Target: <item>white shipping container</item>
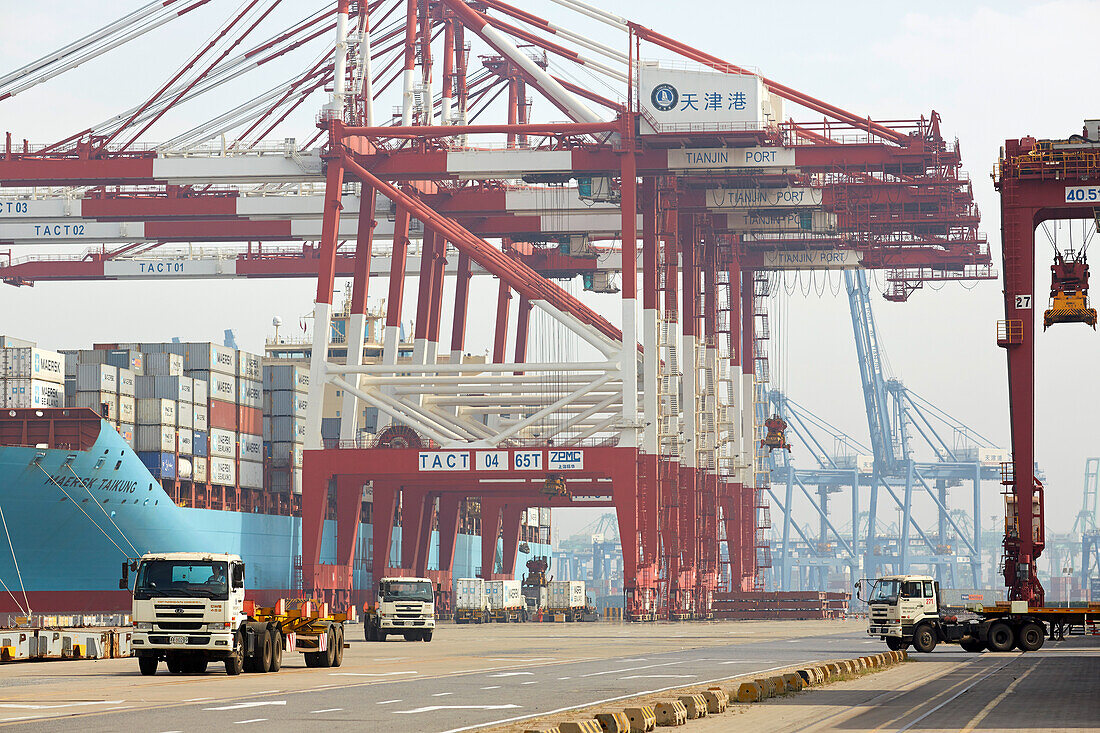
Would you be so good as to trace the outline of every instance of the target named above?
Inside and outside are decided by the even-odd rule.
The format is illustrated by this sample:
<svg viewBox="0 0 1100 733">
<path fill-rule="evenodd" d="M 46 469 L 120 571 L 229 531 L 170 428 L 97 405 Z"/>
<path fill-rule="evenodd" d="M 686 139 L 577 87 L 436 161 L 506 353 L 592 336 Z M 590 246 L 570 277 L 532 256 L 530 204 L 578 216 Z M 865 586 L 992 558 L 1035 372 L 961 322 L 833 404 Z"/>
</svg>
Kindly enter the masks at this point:
<svg viewBox="0 0 1100 733">
<path fill-rule="evenodd" d="M 480 578 L 460 578 L 455 580 L 455 609 L 482 611 L 488 609 L 484 580 Z"/>
<path fill-rule="evenodd" d="M 244 488 L 261 489 L 264 487 L 264 472 L 262 463 L 242 460 L 238 465 L 238 482 L 240 486 Z"/>
<path fill-rule="evenodd" d="M 143 376 L 137 378 L 137 387 L 136 394 L 138 398 L 150 398 L 169 399 L 174 401 L 190 403 L 194 401 L 193 379 L 186 376 Z"/>
<path fill-rule="evenodd" d="M 193 417 L 192 426 L 195 431 L 207 432 L 208 428 L 208 406 L 204 403 L 202 404 L 195 404 L 193 407 Z"/>
<path fill-rule="evenodd" d="M 305 443 L 306 427 L 304 418 L 280 416 L 273 416 L 270 420 L 270 434 L 269 438 L 271 442 Z"/>
<path fill-rule="evenodd" d="M 262 462 L 264 457 L 263 441 L 262 436 L 240 433 L 238 436 L 238 456 L 241 461 L 245 461 Z M 241 486 L 245 486 L 242 478 Z"/>
<path fill-rule="evenodd" d="M 194 453 L 193 436 L 193 431 L 189 429 L 180 427 L 177 431 L 178 439 L 178 452 L 182 455 L 186 455 L 190 456 Z"/>
<path fill-rule="evenodd" d="M 216 457 L 210 457 L 207 462 L 208 479 L 211 484 L 230 486 L 235 486 L 237 482 L 236 462 L 231 459 Z"/>
<path fill-rule="evenodd" d="M 175 427 L 177 423 L 177 403 L 167 399 L 144 399 L 140 398 L 136 400 L 137 410 L 137 423 L 143 425 L 163 425 Z"/>
<path fill-rule="evenodd" d="M 272 466 L 301 468 L 303 464 L 303 456 L 304 446 L 300 443 L 288 443 L 281 442 L 277 443 L 269 443 L 272 463 Z"/>
<path fill-rule="evenodd" d="M 263 367 L 264 381 L 265 390 L 272 391 L 295 391 L 307 393 L 309 389 L 309 372 L 308 368 L 290 364 L 280 364 L 276 365 L 267 365 Z"/>
<path fill-rule="evenodd" d="M 230 348 L 211 343 L 186 343 L 184 344 L 166 344 L 166 350 L 172 353 L 177 353 L 184 356 L 184 371 L 203 371 L 216 372 L 236 378 L 237 368 L 237 352 Z"/>
<path fill-rule="evenodd" d="M 262 358 L 258 355 L 242 351 L 237 351 L 237 368 L 236 375 L 239 378 L 255 381 L 263 381 Z"/>
<path fill-rule="evenodd" d="M 80 408 L 87 408 L 96 412 L 104 419 L 115 422 L 119 422 L 119 410 L 118 395 L 112 392 L 100 392 L 78 391 L 76 396 L 75 407 Z"/>
<path fill-rule="evenodd" d="M 292 391 L 274 391 L 265 394 L 265 412 L 272 416 L 290 416 L 304 418 L 308 404 L 308 396 L 304 393 Z"/>
<path fill-rule="evenodd" d="M 184 428 L 193 428 L 193 424 L 194 412 L 193 407 L 190 403 L 180 402 L 177 405 L 177 426 Z"/>
<path fill-rule="evenodd" d="M 549 596 L 548 601 L 548 608 L 552 611 L 559 611 L 582 608 L 586 605 L 585 590 L 585 583 L 581 581 L 550 581 L 548 585 Z"/>
<path fill-rule="evenodd" d="M 118 418 L 121 423 L 127 423 L 132 424 L 136 423 L 136 401 L 133 396 L 119 395 L 118 400 Z"/>
<path fill-rule="evenodd" d="M 193 403 L 207 405 L 209 398 L 209 383 L 205 379 L 193 378 Z"/>
<path fill-rule="evenodd" d="M 48 382 L 40 380 L 18 378 L 14 379 L 0 379 L 0 403 L 3 407 L 20 409 L 39 408 L 58 408 L 66 406 L 64 387 L 53 382 Z"/>
<path fill-rule="evenodd" d="M 236 377 L 213 372 L 198 371 L 189 373 L 193 378 L 207 382 L 209 400 L 217 400 L 232 403 L 237 403 L 237 386 Z"/>
<path fill-rule="evenodd" d="M 136 375 L 132 370 L 125 368 L 118 368 L 118 394 L 133 397 L 136 395 Z"/>
<path fill-rule="evenodd" d="M 191 459 L 193 468 L 193 481 L 196 483 L 206 483 L 208 479 L 208 469 L 207 458 L 196 456 Z"/>
<path fill-rule="evenodd" d="M 118 367 L 102 364 L 88 364 L 82 363 L 78 366 L 77 375 L 77 390 L 83 392 L 109 392 L 118 393 Z"/>
<path fill-rule="evenodd" d="M 491 610 L 510 609 L 517 609 L 525 607 L 525 600 L 521 592 L 521 583 L 517 580 L 491 580 L 485 582 L 485 591 Z"/>
<path fill-rule="evenodd" d="M 139 425 L 135 428 L 135 439 L 134 446 L 135 450 L 143 452 L 176 452 L 176 430 L 174 426 L 166 425 Z"/>
<path fill-rule="evenodd" d="M 237 394 L 238 404 L 258 409 L 263 409 L 263 383 L 259 381 L 243 379 L 238 379 L 237 386 Z"/>
<path fill-rule="evenodd" d="M 63 385 L 66 374 L 66 356 L 60 353 L 31 347 L 5 348 L 0 351 L 0 376 L 6 379 L 34 379 Z"/>
<path fill-rule="evenodd" d="M 213 429 L 209 431 L 209 444 L 208 451 L 210 456 L 229 459 L 236 459 L 237 455 L 237 435 L 235 432 L 218 429 Z"/>
<path fill-rule="evenodd" d="M 151 376 L 182 376 L 184 368 L 184 361 L 181 355 L 164 352 L 157 353 L 146 353 L 145 358 L 145 374 Z"/>
<path fill-rule="evenodd" d="M 23 348 L 32 348 L 36 347 L 36 342 L 26 340 L 4 335 L 0 335 L 0 348 L 4 349 Z"/>
</svg>

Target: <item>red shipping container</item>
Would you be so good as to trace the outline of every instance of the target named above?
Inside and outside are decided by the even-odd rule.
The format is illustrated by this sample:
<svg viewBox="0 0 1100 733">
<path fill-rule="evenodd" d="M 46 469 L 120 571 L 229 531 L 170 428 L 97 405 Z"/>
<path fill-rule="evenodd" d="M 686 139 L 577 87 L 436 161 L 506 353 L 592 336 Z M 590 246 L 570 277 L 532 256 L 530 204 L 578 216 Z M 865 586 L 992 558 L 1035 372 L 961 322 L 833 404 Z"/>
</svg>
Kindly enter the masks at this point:
<svg viewBox="0 0 1100 733">
<path fill-rule="evenodd" d="M 238 432 L 251 435 L 263 435 L 263 414 L 262 409 L 244 406 L 238 406 Z"/>
<path fill-rule="evenodd" d="M 238 416 L 236 404 L 215 400 L 209 401 L 208 422 L 209 427 L 236 432 Z"/>
</svg>

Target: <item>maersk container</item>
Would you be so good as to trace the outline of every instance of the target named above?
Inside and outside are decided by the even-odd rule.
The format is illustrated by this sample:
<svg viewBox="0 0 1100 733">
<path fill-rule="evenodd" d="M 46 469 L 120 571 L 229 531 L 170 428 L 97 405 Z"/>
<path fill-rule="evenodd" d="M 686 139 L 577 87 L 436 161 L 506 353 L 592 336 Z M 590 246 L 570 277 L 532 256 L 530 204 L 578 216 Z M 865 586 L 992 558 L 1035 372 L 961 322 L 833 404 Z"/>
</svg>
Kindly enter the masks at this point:
<svg viewBox="0 0 1100 733">
<path fill-rule="evenodd" d="M 203 379 L 192 376 L 193 390 L 193 403 L 206 405 L 209 400 L 209 382 Z"/>
<path fill-rule="evenodd" d="M 141 425 L 162 425 L 175 427 L 177 423 L 177 402 L 166 399 L 146 399 L 138 398 L 136 402 L 137 412 L 137 423 Z"/>
<path fill-rule="evenodd" d="M 164 352 L 146 353 L 144 374 L 147 376 L 182 376 L 184 369 L 184 361 L 181 355 Z"/>
<path fill-rule="evenodd" d="M 194 452 L 193 441 L 193 432 L 189 429 L 180 427 L 177 431 L 178 439 L 178 454 L 192 456 Z"/>
<path fill-rule="evenodd" d="M 196 456 L 192 458 L 193 476 L 193 481 L 196 483 L 206 483 L 208 480 L 208 466 L 207 459 L 204 457 Z"/>
<path fill-rule="evenodd" d="M 237 434 L 234 432 L 214 428 L 209 431 L 208 452 L 211 458 L 215 457 L 229 459 L 236 459 L 237 455 Z"/>
<path fill-rule="evenodd" d="M 290 391 L 276 391 L 265 393 L 265 412 L 272 416 L 290 416 L 304 418 L 306 414 L 309 399 L 305 393 Z"/>
<path fill-rule="evenodd" d="M 18 379 L 0 379 L 0 405 L 7 408 L 23 408 L 64 407 L 67 403 L 63 386 L 55 383 L 40 380 L 16 378 Z"/>
<path fill-rule="evenodd" d="M 66 357 L 61 353 L 31 347 L 5 348 L 0 351 L 0 377 L 7 379 L 34 379 L 63 385 L 66 374 Z"/>
<path fill-rule="evenodd" d="M 152 398 L 167 399 L 179 402 L 194 403 L 193 379 L 186 376 L 143 376 L 137 378 L 137 384 L 136 397 L 141 398 Z"/>
<path fill-rule="evenodd" d="M 176 468 L 176 457 L 174 453 L 168 452 L 151 452 L 138 450 L 137 455 L 142 462 L 149 470 L 152 475 L 157 478 L 175 479 L 177 474 Z"/>
<path fill-rule="evenodd" d="M 262 436 L 243 433 L 238 433 L 238 456 L 239 460 L 244 461 L 262 462 L 264 458 L 263 441 Z M 242 478 L 242 486 L 245 485 Z"/>
<path fill-rule="evenodd" d="M 132 370 L 125 368 L 118 368 L 118 394 L 132 397 L 136 397 L 136 381 L 137 377 Z"/>
<path fill-rule="evenodd" d="M 204 431 L 194 430 L 193 433 L 193 450 L 195 456 L 202 456 L 204 457 L 208 455 L 209 443 L 208 433 Z"/>
<path fill-rule="evenodd" d="M 109 365 L 81 363 L 78 367 L 77 374 L 77 392 L 112 392 L 118 394 L 118 368 Z"/>
<path fill-rule="evenodd" d="M 134 449 L 138 451 L 151 452 L 176 452 L 176 430 L 175 426 L 155 425 L 139 425 L 135 429 Z"/>
<path fill-rule="evenodd" d="M 485 582 L 485 591 L 491 610 L 506 610 L 519 609 L 525 607 L 525 601 L 521 592 L 521 583 L 517 580 L 491 580 Z"/>
<path fill-rule="evenodd" d="M 303 444 L 299 443 L 273 442 L 268 443 L 272 465 L 279 467 L 288 467 L 301 468 L 303 460 Z"/>
<path fill-rule="evenodd" d="M 306 425 L 304 418 L 280 416 L 272 416 L 270 420 L 270 442 L 305 443 Z"/>
<path fill-rule="evenodd" d="M 31 348 L 36 348 L 36 342 L 26 340 L 4 335 L 0 335 L 0 349 Z"/>
<path fill-rule="evenodd" d="M 208 408 L 205 403 L 201 404 L 196 403 L 193 407 L 192 416 L 193 414 L 192 426 L 195 431 L 205 431 L 209 429 L 208 414 Z"/>
<path fill-rule="evenodd" d="M 242 488 L 261 489 L 264 487 L 264 473 L 263 464 L 259 462 L 241 460 L 238 464 L 238 474 L 237 472 L 238 483 Z"/>
<path fill-rule="evenodd" d="M 268 391 L 293 391 L 308 393 L 309 389 L 309 372 L 308 368 L 290 364 L 278 364 L 276 365 L 264 365 L 263 370 L 264 388 Z"/>
<path fill-rule="evenodd" d="M 251 380 L 247 379 L 237 379 L 237 401 L 240 405 L 262 410 L 264 402 L 263 399 L 263 385 L 262 381 Z"/>
<path fill-rule="evenodd" d="M 136 423 L 136 399 L 132 396 L 118 395 L 118 422 L 132 424 Z"/>
<path fill-rule="evenodd" d="M 548 607 L 550 611 L 563 611 L 583 608 L 586 604 L 585 591 L 585 583 L 581 581 L 550 581 L 548 585 Z"/>
<path fill-rule="evenodd" d="M 119 396 L 112 392 L 99 392 L 77 391 L 75 404 L 76 408 L 86 408 L 94 411 L 107 421 L 119 422 Z"/>
<path fill-rule="evenodd" d="M 455 580 L 455 610 L 466 610 L 481 611 L 488 610 L 488 604 L 486 596 L 485 581 L 480 578 L 460 578 Z"/>
<path fill-rule="evenodd" d="M 191 429 L 194 425 L 193 421 L 194 415 L 193 406 L 189 403 L 181 402 L 177 404 L 177 426 Z"/>
<path fill-rule="evenodd" d="M 184 356 L 184 371 L 192 371 L 215 372 L 236 378 L 237 368 L 237 352 L 230 348 L 211 343 L 183 343 L 179 344 L 166 344 L 166 351 Z"/>
<path fill-rule="evenodd" d="M 229 486 L 237 486 L 236 462 L 231 459 L 216 457 L 210 457 L 207 462 L 208 477 L 209 483 L 218 485 Z"/>
<path fill-rule="evenodd" d="M 115 349 L 108 351 L 106 359 L 106 363 L 122 369 L 130 370 L 135 375 L 144 375 L 144 355 L 139 350 L 125 349 Z"/>
<path fill-rule="evenodd" d="M 237 365 L 236 376 L 240 379 L 244 379 L 263 382 L 263 373 L 262 358 L 258 355 L 242 351 L 237 351 Z"/>
<path fill-rule="evenodd" d="M 203 371 L 192 371 L 187 373 L 192 378 L 207 382 L 208 396 L 211 401 L 216 400 L 236 404 L 238 401 L 236 377 L 215 372 Z"/>
</svg>

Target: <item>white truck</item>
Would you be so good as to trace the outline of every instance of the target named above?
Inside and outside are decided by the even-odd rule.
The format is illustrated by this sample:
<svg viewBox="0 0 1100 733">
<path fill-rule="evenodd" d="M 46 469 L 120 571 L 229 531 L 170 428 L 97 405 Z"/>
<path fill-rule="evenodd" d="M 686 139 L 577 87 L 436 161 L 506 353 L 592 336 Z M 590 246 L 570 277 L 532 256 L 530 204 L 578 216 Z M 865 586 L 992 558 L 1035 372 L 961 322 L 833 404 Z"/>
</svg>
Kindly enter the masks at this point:
<svg viewBox="0 0 1100 733">
<path fill-rule="evenodd" d="M 992 605 L 970 604 L 960 608 L 951 608 L 942 604 L 939 584 L 932 577 L 923 575 L 896 575 L 871 580 L 863 579 L 857 586 L 857 597 L 869 604 L 868 635 L 880 637 L 891 650 L 905 649 L 911 644 L 917 652 L 932 652 L 939 643 L 957 643 L 967 652 L 1006 652 L 1016 648 L 1022 651 L 1036 651 L 1042 647 L 1048 634 L 1053 638 L 1063 637 L 1066 627 L 1100 619 L 1100 607 L 1083 608 L 1031 607 L 1024 601 L 1011 601 Z"/>
<path fill-rule="evenodd" d="M 460 578 L 455 580 L 455 614 L 454 619 L 456 624 L 479 623 L 487 623 L 491 616 L 491 610 L 485 587 L 486 581 L 480 578 Z"/>
<path fill-rule="evenodd" d="M 511 621 L 518 622 L 527 621 L 527 606 L 525 598 L 522 594 L 520 580 L 492 580 L 485 582 L 485 590 L 490 609 L 490 615 L 493 621 L 504 623 Z"/>
<path fill-rule="evenodd" d="M 239 675 L 242 671 L 273 672 L 281 668 L 284 649 L 304 652 L 308 667 L 340 667 L 343 655 L 345 614 L 329 614 L 327 605 L 306 601 L 281 601 L 273 608 L 259 608 L 245 598 L 245 564 L 238 555 L 209 553 L 151 553 L 123 564 L 120 588 L 132 590 L 132 644 L 142 675 L 154 675 L 162 659 L 171 673 L 204 673 L 210 661 L 222 661 L 228 675 Z M 132 589 L 129 584 L 131 569 L 136 575 Z"/>
<path fill-rule="evenodd" d="M 404 577 L 390 577 L 379 580 L 377 595 L 373 604 L 364 609 L 364 633 L 367 641 L 385 641 L 388 634 L 401 634 L 405 640 L 431 642 L 435 626 L 435 596 L 432 581 L 426 578 Z"/>
</svg>

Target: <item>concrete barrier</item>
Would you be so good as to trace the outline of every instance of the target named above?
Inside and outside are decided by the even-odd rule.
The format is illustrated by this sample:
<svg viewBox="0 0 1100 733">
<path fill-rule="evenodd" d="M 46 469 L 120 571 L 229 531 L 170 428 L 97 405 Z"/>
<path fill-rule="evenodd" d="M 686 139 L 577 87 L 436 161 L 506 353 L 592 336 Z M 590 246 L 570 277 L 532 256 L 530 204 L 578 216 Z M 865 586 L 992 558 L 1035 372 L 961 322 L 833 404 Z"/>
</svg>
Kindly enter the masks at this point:
<svg viewBox="0 0 1100 733">
<path fill-rule="evenodd" d="M 708 716 L 708 707 L 705 698 L 700 694 L 679 695 L 679 701 L 684 705 L 688 719 L 694 719 Z"/>
<path fill-rule="evenodd" d="M 560 730 L 558 726 L 551 726 L 547 727 L 542 727 L 526 729 L 525 728 L 524 733 L 560 733 Z"/>
<path fill-rule="evenodd" d="M 604 733 L 630 733 L 631 729 L 630 721 L 625 712 L 602 712 L 595 715 L 595 719 Z"/>
<path fill-rule="evenodd" d="M 786 681 L 782 675 L 777 675 L 769 678 L 775 689 L 776 695 L 781 695 L 786 694 L 787 690 Z"/>
<path fill-rule="evenodd" d="M 734 698 L 738 703 L 748 703 L 757 702 L 765 698 L 763 687 L 758 681 L 740 683 Z"/>
<path fill-rule="evenodd" d="M 706 701 L 709 714 L 715 714 L 724 713 L 728 707 L 729 697 L 727 693 L 719 687 L 712 687 L 701 693 Z"/>
<path fill-rule="evenodd" d="M 654 707 L 656 717 L 658 726 L 670 727 L 674 726 L 685 725 L 687 718 L 687 712 L 685 706 L 679 700 L 658 702 Z"/>
<path fill-rule="evenodd" d="M 754 680 L 761 688 L 763 692 L 762 699 L 773 697 L 777 694 L 774 683 L 770 678 L 758 678 Z"/>
<path fill-rule="evenodd" d="M 803 681 L 804 686 L 811 686 L 817 684 L 817 680 L 818 680 L 816 672 L 813 668 L 804 668 L 797 670 L 797 673 Z"/>
<path fill-rule="evenodd" d="M 630 733 L 647 733 L 654 730 L 656 726 L 656 715 L 652 706 L 643 706 L 639 707 L 631 707 L 624 710 L 630 724 Z"/>
<path fill-rule="evenodd" d="M 783 677 L 788 692 L 801 692 L 804 685 L 801 676 L 795 673 L 784 674 Z"/>
<path fill-rule="evenodd" d="M 601 728 L 599 723 L 594 719 L 563 722 L 558 724 L 559 733 L 601 733 Z"/>
</svg>

